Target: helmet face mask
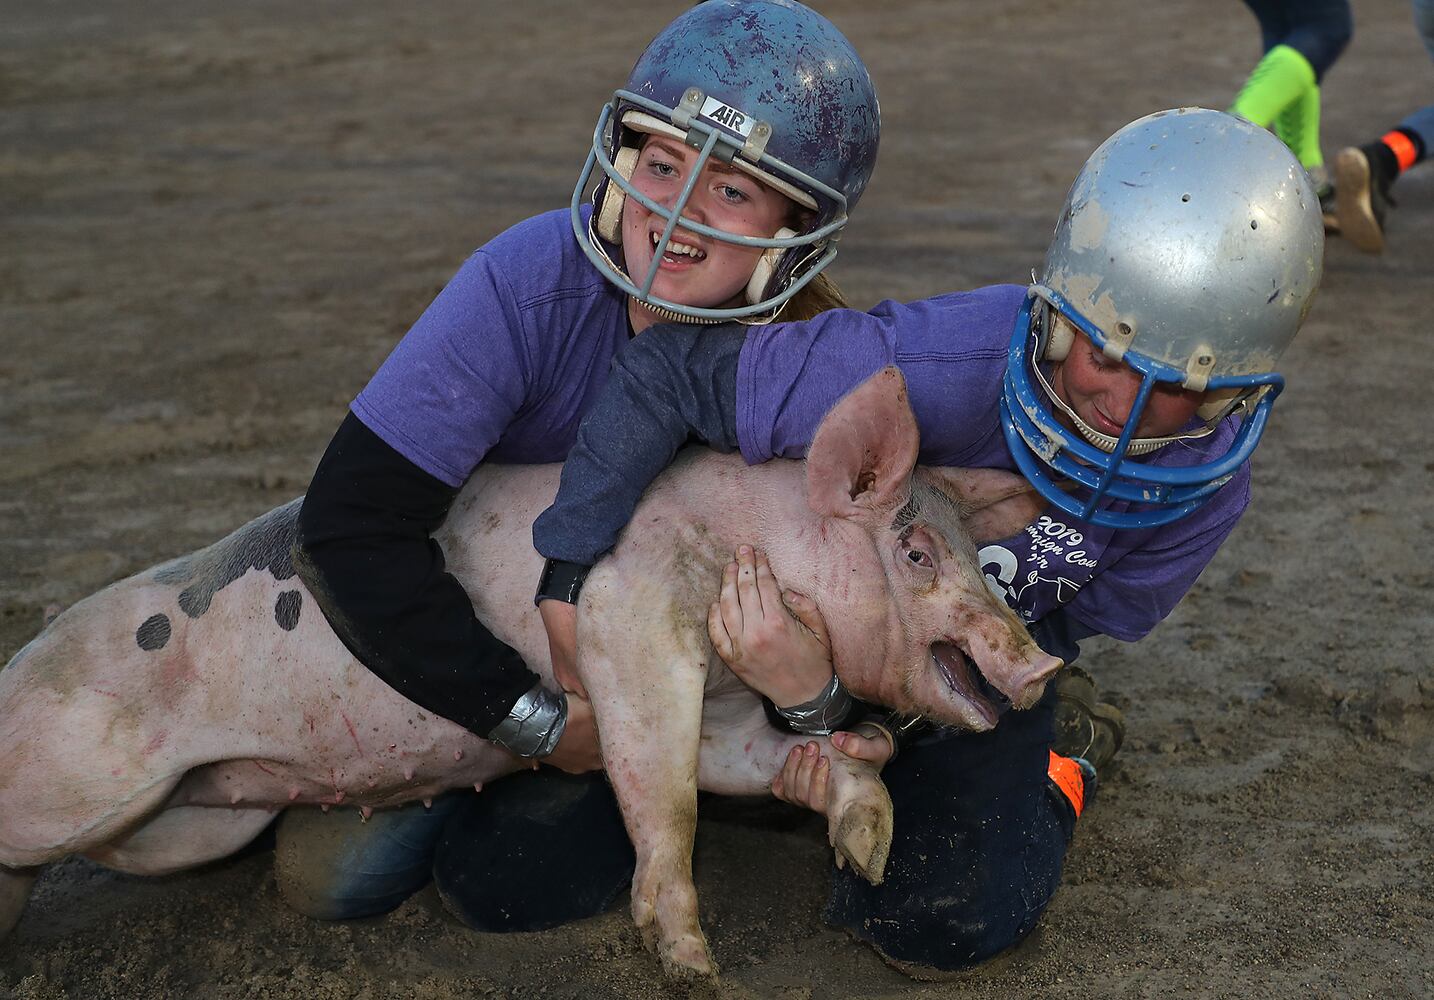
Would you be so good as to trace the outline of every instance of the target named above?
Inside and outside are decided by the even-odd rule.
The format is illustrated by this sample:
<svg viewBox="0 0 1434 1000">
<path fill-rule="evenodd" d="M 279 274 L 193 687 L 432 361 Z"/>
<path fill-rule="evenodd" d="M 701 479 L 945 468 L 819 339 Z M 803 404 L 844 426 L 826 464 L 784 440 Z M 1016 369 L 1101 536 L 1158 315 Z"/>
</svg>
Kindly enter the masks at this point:
<svg viewBox="0 0 1434 1000">
<path fill-rule="evenodd" d="M 1002 402 L 1003 429 L 1019 468 L 1044 496 L 1065 513 L 1088 523 L 1117 528 L 1152 527 L 1182 518 L 1205 504 L 1253 453 L 1284 381 L 1272 368 L 1308 311 L 1322 263 L 1323 232 L 1316 198 L 1299 163 L 1277 138 L 1237 118 L 1198 108 L 1150 115 L 1120 130 L 1094 153 L 1071 188 L 1039 281 L 1031 287 L 1012 336 Z M 1047 382 L 1042 367 L 1061 361 L 1071 339 L 1057 315 L 1085 336 L 1107 357 L 1139 375 L 1139 389 L 1120 436 L 1081 433 L 1081 422 Z M 1171 436 L 1141 441 L 1134 436 L 1142 415 L 1161 384 L 1206 394 L 1195 425 Z M 1136 461 L 1172 443 L 1209 437 L 1232 412 L 1242 419 L 1225 452 L 1186 464 Z"/>
<path fill-rule="evenodd" d="M 570 206 L 576 238 L 588 257 L 609 280 L 643 303 L 684 318 L 718 321 L 772 314 L 830 263 L 837 253 L 836 242 L 874 167 L 879 131 L 879 107 L 864 65 L 844 37 L 824 18 L 793 0 L 706 0 L 675 20 L 646 48 L 627 82 L 601 112 Z M 771 277 L 751 282 L 745 307 L 702 307 L 661 299 L 652 292 L 662 255 L 680 221 L 682 229 L 725 243 L 766 250 L 757 266 Z M 681 214 L 704 167 L 714 158 L 732 165 L 779 192 L 810 213 L 802 232 L 783 230 L 755 237 L 703 225 Z M 677 139 L 700 152 L 683 191 L 671 204 L 659 204 L 640 193 L 631 181 L 631 153 L 645 133 Z M 629 274 L 608 252 L 628 198 L 667 221 L 651 265 L 641 274 Z M 579 214 L 585 190 L 596 177 L 595 211 L 585 226 Z"/>
</svg>

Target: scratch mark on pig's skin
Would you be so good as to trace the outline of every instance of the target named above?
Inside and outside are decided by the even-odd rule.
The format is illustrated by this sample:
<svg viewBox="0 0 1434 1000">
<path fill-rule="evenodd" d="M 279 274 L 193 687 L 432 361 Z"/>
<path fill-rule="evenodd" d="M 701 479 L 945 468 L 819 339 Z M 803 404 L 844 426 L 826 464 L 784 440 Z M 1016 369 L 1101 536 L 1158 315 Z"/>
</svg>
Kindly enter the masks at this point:
<svg viewBox="0 0 1434 1000">
<path fill-rule="evenodd" d="M 251 569 L 268 570 L 278 582 L 296 577 L 290 550 L 298 538 L 297 522 L 303 498 L 298 498 L 263 515 L 213 545 L 159 567 L 153 572 L 153 579 L 160 584 L 186 585 L 177 598 L 180 608 L 190 618 L 199 618 L 208 610 L 215 594 L 238 579 Z"/>
<path fill-rule="evenodd" d="M 254 765 L 262 771 L 272 776 L 276 775 L 274 771 L 264 766 L 264 764 L 258 761 L 253 761 Z"/>
<path fill-rule="evenodd" d="M 275 607 L 275 618 L 278 625 L 285 631 L 293 631 L 298 624 L 302 602 L 302 596 L 298 590 L 289 590 L 281 593 L 276 600 Z"/>
<path fill-rule="evenodd" d="M 163 648 L 168 642 L 172 633 L 171 624 L 167 616 L 161 613 L 151 616 L 139 625 L 136 631 L 136 641 L 139 648 L 145 651 L 155 651 Z"/>
<path fill-rule="evenodd" d="M 360 755 L 365 753 L 357 735 L 356 728 L 347 715 L 341 712 L 341 716 L 351 736 Z"/>
<path fill-rule="evenodd" d="M 485 534 L 490 534 L 499 528 L 502 523 L 502 516 L 500 512 L 490 511 L 481 518 L 482 527 Z"/>
<path fill-rule="evenodd" d="M 116 700 L 120 699 L 120 695 L 118 693 L 105 689 L 97 688 L 93 688 L 94 691 L 99 694 Z"/>
<path fill-rule="evenodd" d="M 142 756 L 148 756 L 156 752 L 163 746 L 167 739 L 169 733 L 165 730 L 161 730 L 150 740 L 142 750 Z"/>
</svg>

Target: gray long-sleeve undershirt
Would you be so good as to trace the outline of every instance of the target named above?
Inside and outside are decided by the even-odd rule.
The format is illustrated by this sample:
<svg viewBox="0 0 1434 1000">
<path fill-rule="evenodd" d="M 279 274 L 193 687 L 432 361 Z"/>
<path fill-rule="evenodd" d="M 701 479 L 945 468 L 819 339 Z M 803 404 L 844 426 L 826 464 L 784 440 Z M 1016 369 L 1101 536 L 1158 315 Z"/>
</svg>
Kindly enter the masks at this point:
<svg viewBox="0 0 1434 1000">
<path fill-rule="evenodd" d="M 610 378 L 580 426 L 575 443 L 564 464 L 559 490 L 554 502 L 533 524 L 536 551 L 548 558 L 590 566 L 614 546 L 645 491 L 685 443 L 696 441 L 722 453 L 736 450 L 737 365 L 747 328 L 736 324 L 712 326 L 666 324 L 654 326 L 629 342 L 615 357 Z"/>
</svg>

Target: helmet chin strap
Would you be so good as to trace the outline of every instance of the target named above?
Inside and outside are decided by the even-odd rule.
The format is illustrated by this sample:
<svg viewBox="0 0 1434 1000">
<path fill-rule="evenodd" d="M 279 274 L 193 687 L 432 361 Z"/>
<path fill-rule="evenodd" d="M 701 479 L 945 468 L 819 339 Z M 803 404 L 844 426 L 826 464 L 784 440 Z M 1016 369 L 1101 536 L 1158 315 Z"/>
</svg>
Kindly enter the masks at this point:
<svg viewBox="0 0 1434 1000">
<path fill-rule="evenodd" d="M 634 296 L 628 295 L 629 302 L 638 302 L 659 321 L 699 325 L 715 325 L 725 321 L 721 319 L 688 315 L 638 299 Z"/>
<path fill-rule="evenodd" d="M 1070 419 L 1077 432 L 1095 447 L 1107 453 L 1114 451 L 1119 439 L 1099 431 L 1087 424 L 1055 391 L 1046 378 L 1041 366 L 1033 360 L 1031 366 L 1039 383 L 1053 405 Z M 1201 438 L 1213 432 L 1219 423 L 1219 416 L 1200 428 L 1178 434 L 1160 437 L 1132 438 L 1126 452 L 1126 457 L 1139 457 L 1150 453 L 1170 443 Z"/>
<path fill-rule="evenodd" d="M 637 301 L 660 321 L 702 325 L 714 325 L 729 321 L 723 319 L 695 316 L 679 313 L 671 309 L 646 302 L 629 295 L 629 301 Z M 769 314 L 752 317 L 741 317 L 730 321 L 746 325 L 765 325 L 775 321 L 788 304 L 786 300 Z"/>
</svg>

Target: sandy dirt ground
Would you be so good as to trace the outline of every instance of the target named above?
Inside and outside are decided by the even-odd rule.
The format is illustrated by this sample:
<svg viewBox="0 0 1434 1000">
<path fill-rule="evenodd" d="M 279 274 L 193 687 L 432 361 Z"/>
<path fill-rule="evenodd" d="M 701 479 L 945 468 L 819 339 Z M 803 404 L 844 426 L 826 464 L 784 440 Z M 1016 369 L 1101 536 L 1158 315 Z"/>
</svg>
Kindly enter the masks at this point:
<svg viewBox="0 0 1434 1000">
<path fill-rule="evenodd" d="M 328 2 L 78 0 L 11 5 L 0 23 L 0 660 L 38 631 L 45 610 L 208 541 L 302 491 L 347 402 L 470 250 L 517 220 L 567 202 L 597 111 L 646 41 L 682 4 Z M 705 923 L 725 975 L 719 993 L 736 997 L 1426 997 L 1434 994 L 1434 706 L 1431 550 L 1430 309 L 1434 302 L 1434 165 L 1403 180 L 1385 257 L 1367 257 L 1332 239 L 1317 307 L 1283 365 L 1290 383 L 1255 463 L 1255 507 L 1181 607 L 1139 646 L 1090 642 L 1085 663 L 1130 721 L 1127 746 L 1076 836 L 1064 885 L 1035 936 L 1008 957 L 943 984 L 913 983 L 819 920 L 829 861 L 820 823 L 777 805 L 722 804 L 704 811 L 696 859 Z M 1148 111 L 1187 103 L 1224 107 L 1259 54 L 1255 21 L 1236 0 L 1014 0 L 998 4 L 833 0 L 825 8 L 865 55 L 883 100 L 881 161 L 834 272 L 858 305 L 1025 277 L 1038 262 L 1066 188 L 1084 158 L 1111 130 Z M 271 853 L 261 851 L 187 874 L 144 880 L 70 860 L 45 874 L 16 933 L 0 947 L 0 995 L 20 997 L 658 997 L 671 995 L 620 907 L 603 917 L 548 933 L 494 937 L 465 931 L 426 889 L 390 916 L 343 925 L 318 924 L 287 911 L 275 889 Z M 1357 3 L 1357 37 L 1324 84 L 1326 152 L 1378 133 L 1434 96 L 1434 74 L 1401 0 Z"/>
</svg>

